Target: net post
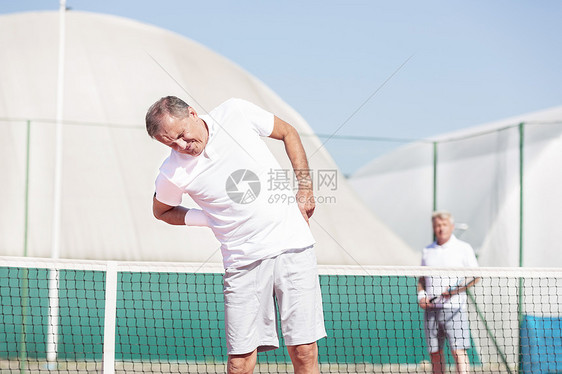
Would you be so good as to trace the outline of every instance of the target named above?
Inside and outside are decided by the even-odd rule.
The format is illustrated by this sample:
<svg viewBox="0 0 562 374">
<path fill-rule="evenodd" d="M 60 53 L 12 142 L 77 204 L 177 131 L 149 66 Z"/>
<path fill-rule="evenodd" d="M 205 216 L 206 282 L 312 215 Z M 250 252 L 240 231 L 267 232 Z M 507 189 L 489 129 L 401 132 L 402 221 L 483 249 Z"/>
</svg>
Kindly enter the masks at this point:
<svg viewBox="0 0 562 374">
<path fill-rule="evenodd" d="M 20 362 L 20 373 L 24 373 L 26 369 L 27 354 L 26 339 L 26 331 L 28 307 L 28 269 L 22 269 L 22 286 L 21 297 L 22 319 L 21 334 L 19 358 Z M 24 239 L 23 256 L 28 257 L 28 233 L 29 199 L 29 180 L 30 158 L 30 140 L 31 120 L 26 120 L 26 158 L 25 181 L 24 222 Z"/>
<path fill-rule="evenodd" d="M 20 373 L 25 373 L 26 369 L 27 358 L 26 335 L 28 300 L 28 269 L 24 268 L 22 271 L 21 296 L 21 305 L 22 315 L 21 332 L 19 352 L 20 369 Z"/>
<path fill-rule="evenodd" d="M 49 301 L 48 318 L 47 347 L 46 351 L 47 359 L 47 365 L 50 370 L 56 368 L 57 353 L 58 345 L 58 329 L 59 307 L 59 270 L 53 267 L 49 272 L 49 286 L 48 299 Z"/>
<path fill-rule="evenodd" d="M 105 374 L 114 374 L 115 368 L 115 337 L 116 315 L 117 274 L 117 264 L 111 261 L 107 263 L 106 274 L 105 304 L 104 327 L 103 358 L 103 367 L 102 372 Z"/>
</svg>

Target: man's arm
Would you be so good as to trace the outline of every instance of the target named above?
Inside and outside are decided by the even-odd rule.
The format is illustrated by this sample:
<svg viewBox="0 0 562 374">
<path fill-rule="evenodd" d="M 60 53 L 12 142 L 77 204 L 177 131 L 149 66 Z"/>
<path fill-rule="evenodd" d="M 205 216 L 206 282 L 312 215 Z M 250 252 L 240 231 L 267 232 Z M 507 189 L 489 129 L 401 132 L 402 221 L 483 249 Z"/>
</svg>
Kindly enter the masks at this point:
<svg viewBox="0 0 562 374">
<path fill-rule="evenodd" d="M 180 206 L 170 206 L 161 202 L 156 199 L 156 194 L 153 195 L 153 213 L 156 218 L 172 225 L 181 225 L 205 227 L 211 227 L 211 223 L 208 217 L 202 210 L 193 208 L 187 208 Z"/>
<path fill-rule="evenodd" d="M 482 279 L 479 277 L 475 277 L 466 284 L 462 286 L 457 288 L 453 288 L 452 290 L 444 292 L 442 296 L 448 297 L 465 292 L 471 287 L 477 283 Z"/>
<path fill-rule="evenodd" d="M 185 225 L 185 217 L 188 210 L 187 208 L 180 206 L 170 206 L 161 202 L 156 199 L 156 194 L 154 194 L 153 199 L 153 213 L 156 218 L 165 222 L 172 225 Z"/>
<path fill-rule="evenodd" d="M 296 197 L 299 208 L 305 219 L 308 223 L 308 218 L 312 216 L 315 208 L 315 203 L 313 193 L 312 179 L 309 172 L 309 168 L 306 154 L 299 135 L 295 128 L 286 122 L 275 116 L 274 119 L 274 129 L 269 137 L 275 139 L 284 141 L 285 149 L 297 178 L 298 184 L 298 190 Z"/>
</svg>

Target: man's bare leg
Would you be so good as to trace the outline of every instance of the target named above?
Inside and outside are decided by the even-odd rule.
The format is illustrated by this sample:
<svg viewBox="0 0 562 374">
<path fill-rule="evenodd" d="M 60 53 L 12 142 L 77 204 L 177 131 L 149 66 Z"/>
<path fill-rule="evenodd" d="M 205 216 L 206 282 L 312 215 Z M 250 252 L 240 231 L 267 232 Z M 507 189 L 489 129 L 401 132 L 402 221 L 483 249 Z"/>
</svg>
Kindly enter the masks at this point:
<svg viewBox="0 0 562 374">
<path fill-rule="evenodd" d="M 469 363 L 468 356 L 466 350 L 465 350 L 459 349 L 461 350 L 452 350 L 451 352 L 456 364 L 456 370 L 457 374 L 468 374 L 469 372 Z"/>
<path fill-rule="evenodd" d="M 443 353 L 443 349 L 438 351 L 430 354 L 431 357 L 432 369 L 433 374 L 443 374 L 445 365 L 444 361 L 445 359 Z"/>
<path fill-rule="evenodd" d="M 289 355 L 291 359 L 294 369 L 295 374 L 319 374 L 318 354 L 318 350 L 317 343 L 315 342 L 313 343 L 300 345 L 290 346 L 287 347 Z"/>
<path fill-rule="evenodd" d="M 246 354 L 236 355 L 229 355 L 227 365 L 227 374 L 252 374 L 256 364 L 257 358 L 257 349 L 252 352 Z"/>
</svg>

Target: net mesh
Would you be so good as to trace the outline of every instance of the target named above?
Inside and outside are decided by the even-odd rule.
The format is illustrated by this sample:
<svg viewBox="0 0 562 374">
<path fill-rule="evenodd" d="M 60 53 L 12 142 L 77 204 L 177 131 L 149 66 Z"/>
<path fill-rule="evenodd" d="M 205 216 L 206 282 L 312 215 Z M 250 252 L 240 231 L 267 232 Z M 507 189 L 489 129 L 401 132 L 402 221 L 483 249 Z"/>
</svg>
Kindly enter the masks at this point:
<svg viewBox="0 0 562 374">
<path fill-rule="evenodd" d="M 223 318 L 222 274 L 218 266 L 205 267 L 199 264 L 123 263 L 110 267 L 104 262 L 43 261 L 36 259 L 0 258 L 0 371 L 5 372 L 27 372 L 86 373 L 113 370 L 118 373 L 144 372 L 159 373 L 209 373 L 226 371 L 226 354 Z M 468 291 L 467 314 L 470 325 L 470 347 L 467 351 L 472 372 L 539 373 L 562 371 L 562 336 L 561 319 L 562 269 L 515 269 L 483 268 L 470 270 L 405 267 L 320 267 L 320 279 L 328 337 L 319 341 L 319 359 L 322 373 L 431 372 L 423 325 L 424 312 L 418 305 L 416 288 L 419 276 L 446 277 L 482 277 L 481 281 Z M 256 373 L 283 373 L 294 371 L 279 332 L 281 349 L 258 354 Z M 55 356 L 49 359 L 49 336 L 54 329 L 56 338 Z M 58 283 L 50 283 L 50 273 L 56 271 Z M 114 269 L 116 282 L 110 282 L 109 269 Z M 55 284 L 58 292 L 54 303 L 52 289 Z M 447 354 L 447 364 L 453 366 L 452 358 Z M 115 330 L 106 330 L 112 324 Z M 108 367 L 107 358 L 113 361 Z"/>
</svg>

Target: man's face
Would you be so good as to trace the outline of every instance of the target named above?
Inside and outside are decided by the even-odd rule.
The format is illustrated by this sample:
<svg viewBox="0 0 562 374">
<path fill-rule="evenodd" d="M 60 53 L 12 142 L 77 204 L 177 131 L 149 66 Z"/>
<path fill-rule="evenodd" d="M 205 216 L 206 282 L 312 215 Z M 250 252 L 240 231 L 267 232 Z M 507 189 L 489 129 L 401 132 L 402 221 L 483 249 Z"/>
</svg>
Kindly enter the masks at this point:
<svg viewBox="0 0 562 374">
<path fill-rule="evenodd" d="M 180 153 L 190 155 L 195 157 L 200 155 L 203 151 L 208 141 L 208 130 L 205 124 L 197 115 L 194 110 L 190 107 L 188 117 L 180 119 L 167 115 L 164 116 L 161 121 L 160 131 L 155 136 L 156 140 Z"/>
<path fill-rule="evenodd" d="M 433 228 L 437 243 L 437 244 L 442 245 L 447 242 L 450 238 L 452 234 L 454 229 L 454 225 L 450 221 L 448 218 L 441 218 L 437 217 L 433 219 Z"/>
</svg>

